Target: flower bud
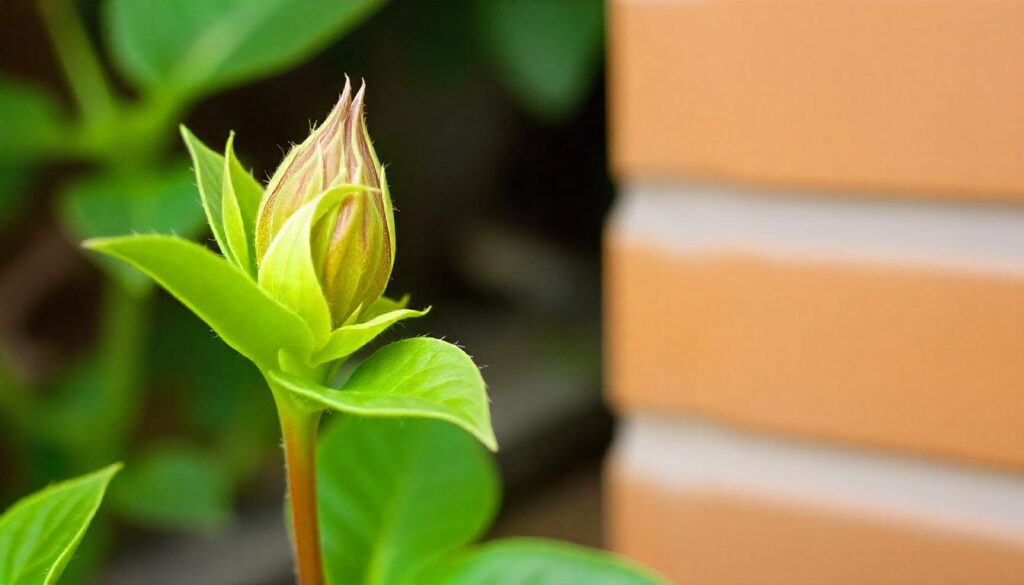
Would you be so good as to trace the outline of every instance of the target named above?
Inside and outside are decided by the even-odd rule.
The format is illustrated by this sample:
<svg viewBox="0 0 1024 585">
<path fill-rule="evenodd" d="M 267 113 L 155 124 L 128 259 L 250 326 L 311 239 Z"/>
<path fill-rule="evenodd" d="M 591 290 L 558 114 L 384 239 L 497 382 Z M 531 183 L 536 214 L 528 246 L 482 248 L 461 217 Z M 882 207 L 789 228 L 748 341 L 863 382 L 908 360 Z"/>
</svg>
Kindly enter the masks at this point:
<svg viewBox="0 0 1024 585">
<path fill-rule="evenodd" d="M 337 212 L 327 214 L 315 228 L 312 245 L 314 264 L 317 268 L 322 289 L 330 307 L 332 322 L 336 327 L 347 322 L 355 311 L 366 308 L 382 295 L 390 275 L 390 268 L 388 264 L 386 238 L 383 227 L 385 223 L 373 201 L 374 194 L 360 190 L 348 196 L 339 204 Z"/>
<path fill-rule="evenodd" d="M 338 102 L 326 120 L 301 144 L 293 149 L 275 172 L 265 192 L 258 215 L 256 230 L 256 257 L 261 263 L 271 244 L 291 217 L 307 203 L 329 190 L 348 185 L 362 187 L 343 198 L 316 220 L 307 242 L 323 295 L 330 310 L 332 325 L 337 327 L 357 319 L 360 313 L 383 294 L 392 269 L 394 257 L 394 229 L 393 212 L 384 173 L 371 144 L 365 126 L 363 112 L 365 83 L 353 97 L 347 80 L 346 86 Z"/>
</svg>

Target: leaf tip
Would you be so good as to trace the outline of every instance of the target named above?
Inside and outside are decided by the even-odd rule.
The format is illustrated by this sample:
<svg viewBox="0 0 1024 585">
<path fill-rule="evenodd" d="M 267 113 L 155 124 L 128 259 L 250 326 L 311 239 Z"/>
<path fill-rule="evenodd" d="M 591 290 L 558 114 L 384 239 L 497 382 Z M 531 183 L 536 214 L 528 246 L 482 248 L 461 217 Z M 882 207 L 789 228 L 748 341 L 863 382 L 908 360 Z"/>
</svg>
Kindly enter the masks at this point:
<svg viewBox="0 0 1024 585">
<path fill-rule="evenodd" d="M 108 480 L 112 478 L 121 471 L 124 467 L 123 462 L 115 462 L 97 471 L 95 475 L 105 476 Z"/>
<path fill-rule="evenodd" d="M 105 247 L 109 244 L 110 238 L 102 237 L 95 238 L 90 238 L 81 242 L 81 247 L 93 251 L 103 251 Z"/>
<path fill-rule="evenodd" d="M 471 434 L 477 438 L 491 453 L 498 453 L 500 449 L 492 426 L 489 423 L 485 428 L 479 429 L 472 429 Z"/>
</svg>

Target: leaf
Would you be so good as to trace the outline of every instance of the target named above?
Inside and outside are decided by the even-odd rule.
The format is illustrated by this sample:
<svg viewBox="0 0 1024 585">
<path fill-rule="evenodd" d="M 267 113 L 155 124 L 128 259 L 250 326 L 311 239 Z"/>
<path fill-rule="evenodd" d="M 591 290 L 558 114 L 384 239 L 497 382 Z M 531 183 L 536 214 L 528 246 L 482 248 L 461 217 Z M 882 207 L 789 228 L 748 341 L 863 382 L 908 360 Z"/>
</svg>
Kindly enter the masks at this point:
<svg viewBox="0 0 1024 585">
<path fill-rule="evenodd" d="M 273 238 L 260 263 L 258 274 L 259 286 L 271 296 L 303 318 L 313 333 L 314 343 L 318 347 L 325 343 L 332 329 L 330 308 L 322 290 L 317 268 L 314 263 L 311 242 L 312 230 L 317 221 L 346 197 L 366 187 L 347 185 L 331 189 L 310 200 L 289 217 L 278 233 Z"/>
<path fill-rule="evenodd" d="M 97 174 L 72 183 L 61 194 L 58 210 L 63 224 L 70 230 L 76 239 L 158 233 L 177 234 L 187 238 L 194 236 L 203 230 L 202 211 L 195 201 L 193 180 L 186 164 L 181 162 L 164 171 L 144 174 Z M 134 269 L 117 262 L 102 262 L 101 266 L 132 290 L 142 291 L 148 288 L 150 282 Z"/>
<path fill-rule="evenodd" d="M 668 585 L 666 581 L 645 570 L 632 566 L 614 555 L 560 542 L 535 539 L 508 539 L 487 544 L 457 555 L 419 577 L 416 582 L 437 585 L 568 585 Z"/>
<path fill-rule="evenodd" d="M 603 32 L 603 2 L 591 0 L 562 0 L 547 2 L 534 2 L 518 0 L 493 0 L 478 4 L 491 54 L 502 72 L 500 78 L 523 104 L 540 117 L 557 121 L 572 113 L 580 104 L 592 86 L 600 67 Z"/>
<path fill-rule="evenodd" d="M 331 409 L 360 416 L 429 418 L 446 421 L 465 429 L 492 450 L 498 450 L 491 423 L 484 381 L 470 357 L 454 345 L 433 338 L 412 338 L 390 344 L 380 349 L 359 365 L 340 390 L 309 383 L 276 371 L 268 372 L 271 382 L 322 409 Z"/>
<path fill-rule="evenodd" d="M 371 14 L 381 3 L 377 0 L 264 0 L 257 2 L 250 0 L 109 0 L 104 11 L 105 28 L 114 61 L 127 78 L 137 85 L 155 92 L 169 92 L 187 95 L 212 91 L 273 74 L 309 57 Z"/>
<path fill-rule="evenodd" d="M 256 268 L 255 237 L 257 216 L 263 192 L 263 188 L 239 162 L 234 152 L 233 146 L 234 132 L 229 135 L 225 152 L 222 176 L 223 192 L 223 224 L 226 238 L 231 248 L 232 254 L 238 261 L 238 265 L 255 278 L 257 273 Z"/>
<path fill-rule="evenodd" d="M 280 349 L 289 349 L 306 356 L 312 347 L 311 333 L 302 319 L 269 297 L 244 273 L 207 249 L 188 241 L 173 237 L 154 235 L 96 239 L 85 242 L 85 247 L 104 253 L 129 263 L 151 277 L 206 322 L 230 346 L 262 368 L 277 368 Z"/>
<path fill-rule="evenodd" d="M 0 163 L 31 163 L 59 148 L 65 124 L 61 111 L 54 97 L 43 89 L 29 84 L 6 79 L 0 79 L 0 137 Z"/>
<path fill-rule="evenodd" d="M 18 501 L 0 517 L 0 583 L 7 585 L 49 585 L 57 581 L 82 539 L 100 504 L 109 482 L 120 468 L 120 464 L 115 464 L 88 475 L 56 484 Z"/>
<path fill-rule="evenodd" d="M 350 355 L 368 343 L 393 324 L 401 320 L 424 316 L 429 312 L 430 308 L 422 310 L 400 309 L 382 314 L 364 322 L 339 328 L 333 331 L 324 346 L 315 355 L 313 359 L 313 365 L 333 361 Z"/>
<path fill-rule="evenodd" d="M 223 220 L 223 200 L 224 158 L 208 147 L 185 127 L 181 124 L 180 132 L 193 162 L 193 167 L 203 209 L 206 215 L 207 221 L 222 254 L 233 264 L 240 266 L 233 254 L 226 235 Z"/>
<path fill-rule="evenodd" d="M 318 496 L 321 533 L 328 582 L 335 585 L 407 583 L 414 574 L 443 555 L 478 538 L 492 522 L 499 500 L 499 483 L 494 463 L 485 451 L 466 433 L 448 424 L 427 420 L 394 421 L 344 417 L 332 423 L 322 435 L 318 447 Z"/>
<path fill-rule="evenodd" d="M 209 454 L 195 447 L 184 445 L 165 445 L 155 448 L 127 468 L 119 481 L 111 490 L 110 503 L 118 512 L 134 521 L 150 527 L 179 529 L 210 530 L 220 527 L 229 519 L 231 502 L 230 480 L 223 465 Z"/>
</svg>

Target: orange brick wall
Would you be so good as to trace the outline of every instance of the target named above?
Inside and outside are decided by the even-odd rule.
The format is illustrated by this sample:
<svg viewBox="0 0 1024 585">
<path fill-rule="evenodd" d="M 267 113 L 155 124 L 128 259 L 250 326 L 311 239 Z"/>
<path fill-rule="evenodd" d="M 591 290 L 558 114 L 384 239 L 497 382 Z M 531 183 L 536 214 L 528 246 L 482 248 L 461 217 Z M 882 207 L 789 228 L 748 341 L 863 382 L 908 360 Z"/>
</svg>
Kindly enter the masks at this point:
<svg viewBox="0 0 1024 585">
<path fill-rule="evenodd" d="M 634 239 L 612 229 L 605 246 L 607 388 L 613 404 L 620 412 L 650 411 L 702 415 L 758 428 L 858 444 L 1024 469 L 1024 275 L 986 275 L 927 268 L 891 267 L 821 261 L 782 261 L 748 253 L 693 254 Z"/>
<path fill-rule="evenodd" d="M 683 175 L 723 179 L 757 186 L 772 185 L 896 193 L 900 196 L 1023 200 L 1024 189 L 1024 2 L 1017 0 L 723 0 L 699 1 L 609 0 L 609 85 L 613 164 L 617 177 L 673 177 Z"/>
<path fill-rule="evenodd" d="M 624 449 L 621 434 L 608 467 L 608 540 L 613 549 L 650 565 L 678 583 L 723 584 L 1024 584 L 1024 192 L 1024 0 L 609 0 L 607 29 L 611 164 L 621 192 L 606 231 L 604 276 L 606 393 L 624 428 L 651 430 L 650 452 Z M 674 480 L 666 471 L 689 461 L 688 473 L 716 467 L 713 448 L 699 459 L 701 440 L 673 445 L 667 437 L 693 423 L 722 427 L 724 435 L 755 433 L 737 476 Z M 825 471 L 793 477 L 776 462 L 804 449 L 812 448 Z M 817 497 L 832 472 L 865 481 L 833 499 Z M 944 494 L 939 505 L 913 513 L 917 491 Z M 767 487 L 783 478 L 795 495 L 781 499 Z M 988 489 L 998 483 L 1002 502 L 994 515 Z M 947 516 L 969 519 L 965 525 L 944 525 Z M 886 492 L 899 485 L 902 500 Z M 780 447 L 761 451 L 759 441 Z"/>
</svg>

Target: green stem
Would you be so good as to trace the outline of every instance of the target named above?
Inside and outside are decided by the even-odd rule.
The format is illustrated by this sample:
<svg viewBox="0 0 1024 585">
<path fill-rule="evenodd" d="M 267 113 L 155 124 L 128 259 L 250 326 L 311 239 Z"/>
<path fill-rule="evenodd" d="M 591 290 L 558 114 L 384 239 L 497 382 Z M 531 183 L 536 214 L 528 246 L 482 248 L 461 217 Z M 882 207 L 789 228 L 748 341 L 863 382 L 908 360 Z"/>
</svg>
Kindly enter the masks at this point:
<svg viewBox="0 0 1024 585">
<path fill-rule="evenodd" d="M 304 409 L 280 389 L 271 384 L 278 410 L 282 431 L 286 464 L 288 491 L 288 503 L 290 507 L 294 554 L 298 585 L 323 585 L 324 581 L 317 513 L 316 474 L 316 442 L 320 411 Z"/>
<path fill-rule="evenodd" d="M 92 123 L 109 119 L 115 108 L 115 99 L 92 45 L 71 0 L 38 0 L 39 9 L 60 62 L 73 94 L 86 120 Z"/>
</svg>

